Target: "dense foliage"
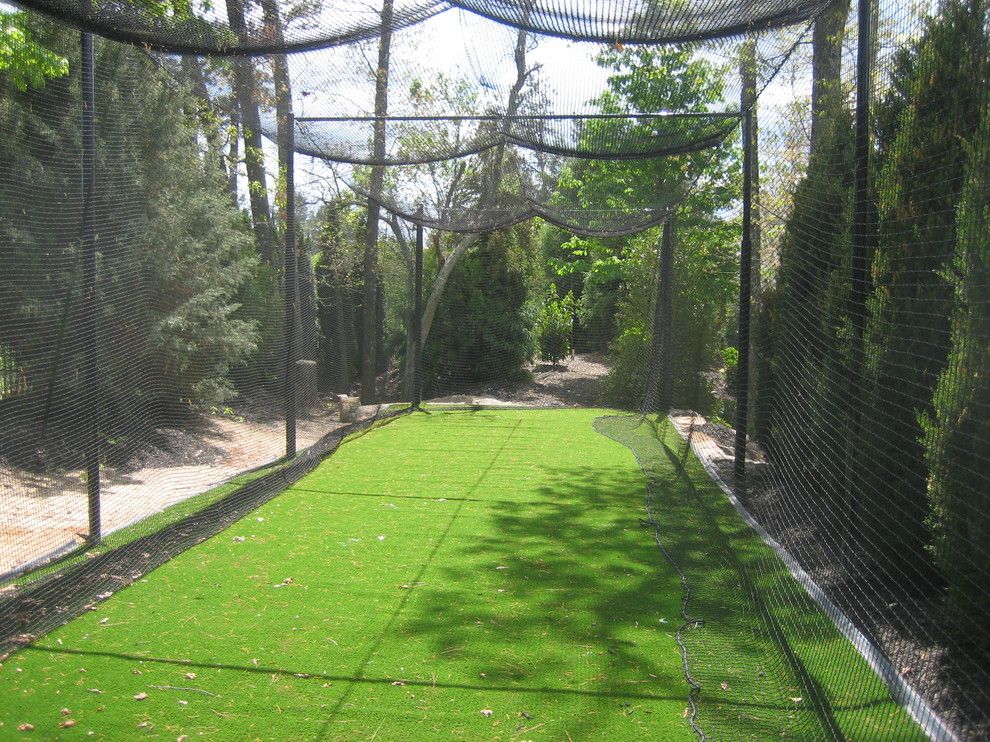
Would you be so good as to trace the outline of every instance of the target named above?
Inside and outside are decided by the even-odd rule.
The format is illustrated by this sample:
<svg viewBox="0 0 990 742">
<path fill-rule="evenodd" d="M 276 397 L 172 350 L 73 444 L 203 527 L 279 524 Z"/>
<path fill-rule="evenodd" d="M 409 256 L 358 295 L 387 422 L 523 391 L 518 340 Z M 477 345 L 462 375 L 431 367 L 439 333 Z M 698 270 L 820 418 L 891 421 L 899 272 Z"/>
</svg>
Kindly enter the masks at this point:
<svg viewBox="0 0 990 742">
<path fill-rule="evenodd" d="M 520 251 L 529 247 L 519 237 L 518 228 L 484 235 L 480 246 L 463 258 L 452 274 L 434 323 L 434 328 L 424 349 L 425 380 L 432 385 L 427 389 L 433 393 L 477 382 L 518 378 L 534 353 L 534 308 L 530 302 L 525 273 L 520 268 Z"/>
<path fill-rule="evenodd" d="M 22 86 L 23 76 L 4 77 L 0 105 L 0 127 L 15 134 L 0 141 L 0 161 L 20 178 L 4 177 L 0 205 L 0 294 L 4 301 L 0 344 L 13 356 L 28 381 L 29 392 L 20 402 L 43 429 L 70 429 L 80 421 L 71 412 L 79 395 L 99 394 L 106 436 L 137 415 L 144 422 L 158 420 L 184 406 L 206 408 L 222 404 L 234 395 L 230 371 L 245 362 L 258 347 L 259 323 L 243 307 L 251 282 L 266 280 L 257 267 L 246 222 L 232 205 L 219 171 L 204 164 L 195 124 L 183 114 L 189 95 L 171 73 L 157 68 L 142 52 L 116 44 L 96 44 L 96 121 L 98 198 L 95 207 L 97 221 L 100 389 L 85 389 L 79 372 L 84 350 L 79 340 L 86 312 L 81 306 L 79 225 L 82 213 L 79 116 L 80 106 L 78 35 L 40 23 L 29 32 L 45 49 L 63 49 L 72 75 L 42 67 L 45 84 Z"/>
<path fill-rule="evenodd" d="M 888 90 L 876 109 L 876 153 L 871 176 L 876 194 L 875 251 L 869 256 L 871 285 L 863 319 L 862 355 L 858 354 L 850 298 L 853 160 L 850 113 L 835 110 L 798 187 L 780 247 L 778 275 L 761 303 L 755 346 L 761 365 L 755 433 L 796 484 L 821 494 L 824 508 L 853 540 L 846 547 L 878 577 L 903 586 L 947 584 L 947 602 L 955 636 L 969 642 L 987 633 L 974 622 L 986 612 L 990 566 L 986 550 L 988 403 L 988 210 L 990 192 L 985 85 L 990 76 L 990 41 L 986 0 L 950 0 L 927 22 L 920 38 L 897 53 Z"/>
</svg>

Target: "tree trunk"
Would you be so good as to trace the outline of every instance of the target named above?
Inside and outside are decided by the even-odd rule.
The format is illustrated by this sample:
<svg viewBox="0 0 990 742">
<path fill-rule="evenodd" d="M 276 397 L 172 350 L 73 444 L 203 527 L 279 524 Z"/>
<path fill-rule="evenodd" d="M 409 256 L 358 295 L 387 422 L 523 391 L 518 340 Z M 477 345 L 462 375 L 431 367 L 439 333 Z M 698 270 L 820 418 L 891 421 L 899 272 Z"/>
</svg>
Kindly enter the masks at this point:
<svg viewBox="0 0 990 742">
<path fill-rule="evenodd" d="M 202 59 L 191 55 L 182 57 L 182 67 L 194 94 L 199 99 L 199 109 L 196 114 L 200 127 L 204 134 L 207 144 L 207 162 L 223 174 L 225 180 L 229 177 L 226 169 L 220 136 L 218 111 L 209 94 Z"/>
<path fill-rule="evenodd" d="M 236 98 L 232 98 L 230 102 L 230 109 L 229 116 L 230 120 L 229 141 L 226 170 L 228 177 L 228 188 L 232 202 L 235 208 L 239 208 L 238 180 L 239 156 L 240 116 Z"/>
<path fill-rule="evenodd" d="M 462 236 L 453 251 L 443 262 L 437 261 L 441 266 L 426 304 L 422 321 L 421 337 L 422 347 L 425 348 L 434 317 L 448 279 L 462 256 L 477 241 L 477 235 L 469 235 Z M 527 33 L 525 29 L 519 29 L 514 55 L 517 77 L 510 91 L 506 109 L 507 122 L 518 110 L 522 96 L 522 90 L 531 71 L 526 69 L 526 53 Z M 492 167 L 480 202 L 482 206 L 493 201 L 501 182 L 505 150 L 504 142 L 493 151 Z M 439 239 L 436 243 L 438 259 L 440 259 Z"/>
<path fill-rule="evenodd" d="M 233 60 L 235 92 L 240 113 L 240 119 L 245 146 L 245 161 L 249 184 L 249 194 L 256 245 L 261 260 L 268 265 L 274 264 L 275 246 L 266 180 L 260 118 L 255 91 L 254 67 L 251 59 L 239 57 Z M 225 0 L 231 29 L 243 40 L 247 37 L 242 0 Z"/>
<path fill-rule="evenodd" d="M 377 250 L 380 206 L 384 177 L 384 166 L 373 166 L 371 176 L 367 213 L 366 239 L 363 270 L 364 288 L 362 331 L 361 399 L 363 404 L 373 404 L 377 401 L 376 382 L 376 344 L 378 317 L 376 296 L 378 287 L 377 268 L 378 257 Z M 385 117 L 388 107 L 388 82 L 393 6 L 393 0 L 384 0 L 381 14 L 382 28 L 379 44 L 378 64 L 375 73 L 375 120 L 373 136 L 373 155 L 376 160 L 383 160 L 385 152 Z"/>
<path fill-rule="evenodd" d="M 292 155 L 287 144 L 287 129 L 290 125 L 290 117 L 292 113 L 292 93 L 287 58 L 283 53 L 270 56 L 272 69 L 275 97 L 279 170 L 279 177 L 277 181 L 276 203 L 285 221 L 284 206 L 286 201 L 284 193 L 285 173 Z M 276 0 L 262 0 L 261 4 L 266 28 L 270 29 L 274 42 L 280 44 L 284 43 L 282 24 Z"/>
<path fill-rule="evenodd" d="M 841 72 L 842 48 L 846 22 L 850 6 L 850 0 L 832 0 L 829 6 L 815 21 L 813 32 L 811 131 L 810 156 L 815 158 L 823 130 L 842 104 Z"/>
</svg>

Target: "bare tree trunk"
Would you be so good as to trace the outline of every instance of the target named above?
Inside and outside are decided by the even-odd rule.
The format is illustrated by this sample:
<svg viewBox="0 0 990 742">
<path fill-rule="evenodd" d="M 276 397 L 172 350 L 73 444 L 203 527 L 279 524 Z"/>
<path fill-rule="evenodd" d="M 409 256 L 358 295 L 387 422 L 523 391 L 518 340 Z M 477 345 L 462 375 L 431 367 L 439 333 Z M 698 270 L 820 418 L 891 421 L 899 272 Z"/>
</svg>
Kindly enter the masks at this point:
<svg viewBox="0 0 990 742">
<path fill-rule="evenodd" d="M 182 69 L 190 84 L 193 92 L 199 101 L 197 116 L 198 122 L 207 142 L 207 163 L 221 173 L 226 180 L 229 176 L 226 169 L 219 130 L 219 117 L 217 108 L 210 97 L 203 68 L 203 61 L 198 57 L 189 55 L 182 58 Z"/>
<path fill-rule="evenodd" d="M 239 154 L 240 120 L 239 109 L 235 98 L 230 101 L 230 122 L 229 145 L 227 159 L 228 188 L 232 202 L 235 208 L 239 208 L 238 182 Z"/>
<path fill-rule="evenodd" d="M 284 187 L 286 170 L 291 156 L 287 143 L 287 130 L 290 125 L 290 117 L 292 113 L 292 98 L 291 83 L 286 55 L 281 54 L 271 55 L 271 62 L 275 95 L 279 168 L 279 177 L 277 182 L 276 203 L 280 211 L 284 211 L 285 198 Z M 263 11 L 265 26 L 270 30 L 275 43 L 284 44 L 282 23 L 276 0 L 262 0 L 261 5 Z M 282 213 L 283 221 L 286 216 Z"/>
<path fill-rule="evenodd" d="M 378 315 L 377 289 L 378 285 L 377 272 L 380 201 L 383 189 L 384 171 L 383 166 L 373 166 L 371 176 L 367 213 L 366 239 L 363 270 L 364 288 L 362 327 L 361 399 L 363 404 L 373 404 L 377 401 L 376 380 L 376 346 Z M 393 6 L 393 0 L 384 0 L 381 14 L 382 28 L 379 44 L 378 64 L 376 69 L 375 120 L 373 136 L 373 154 L 376 160 L 383 160 L 385 152 L 385 117 L 388 107 L 388 82 Z"/>
<path fill-rule="evenodd" d="M 234 87 L 238 104 L 245 147 L 245 161 L 249 184 L 249 194 L 256 245 L 261 260 L 270 265 L 274 263 L 275 245 L 266 181 L 260 118 L 256 96 L 253 62 L 248 58 L 237 58 L 233 60 L 234 76 Z M 225 0 L 231 29 L 242 39 L 247 36 L 242 0 Z"/>
<path fill-rule="evenodd" d="M 422 321 L 421 341 L 424 348 L 447 281 L 460 259 L 477 240 L 477 235 L 466 235 L 461 237 L 454 249 L 442 264 L 426 304 Z M 517 113 L 522 97 L 522 90 L 533 69 L 526 69 L 526 56 L 527 34 L 526 29 L 519 29 L 514 55 L 517 76 L 510 91 L 506 109 L 506 122 Z M 505 147 L 502 143 L 493 153 L 492 165 L 486 187 L 480 202 L 484 205 L 493 201 L 498 192 L 503 172 Z M 437 243 L 437 252 L 439 258 L 439 243 Z"/>
<path fill-rule="evenodd" d="M 842 104 L 841 73 L 842 47 L 846 21 L 850 6 L 850 0 L 832 0 L 829 6 L 815 21 L 813 32 L 811 127 L 811 141 L 810 154 L 812 158 L 816 155 L 824 128 Z"/>
<path fill-rule="evenodd" d="M 425 346 L 445 286 L 454 268 L 464 254 L 477 240 L 477 235 L 469 234 L 461 237 L 454 249 L 445 261 L 436 278 L 424 309 L 421 333 L 421 344 Z"/>
</svg>

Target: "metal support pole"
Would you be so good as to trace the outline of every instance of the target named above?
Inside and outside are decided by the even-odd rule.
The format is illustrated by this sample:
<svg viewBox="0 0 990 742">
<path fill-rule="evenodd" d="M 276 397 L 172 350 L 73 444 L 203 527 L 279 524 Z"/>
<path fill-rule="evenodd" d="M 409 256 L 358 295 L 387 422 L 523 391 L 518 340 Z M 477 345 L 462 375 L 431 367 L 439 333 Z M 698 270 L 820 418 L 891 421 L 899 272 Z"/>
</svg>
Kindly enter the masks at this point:
<svg viewBox="0 0 990 742">
<path fill-rule="evenodd" d="M 83 294 L 82 298 L 85 396 L 83 417 L 85 433 L 84 449 L 88 504 L 88 541 L 92 546 L 101 543 L 100 460 L 100 387 L 98 363 L 98 318 L 99 310 L 96 279 L 97 269 L 97 241 L 95 219 L 95 152 L 96 148 L 95 127 L 95 84 L 93 36 L 82 32 L 81 39 L 82 149 L 82 183 L 83 211 L 81 239 Z"/>
<path fill-rule="evenodd" d="M 412 398 L 413 409 L 419 409 L 422 402 L 422 301 L 424 234 L 422 222 L 417 222 L 416 228 L 415 266 L 414 287 L 414 316 L 413 320 L 414 348 L 413 391 Z M 417 217 L 421 220 L 423 216 L 423 210 L 421 205 L 417 210 Z"/>
<path fill-rule="evenodd" d="M 672 274 L 674 231 L 674 215 L 664 222 L 661 242 L 659 276 L 654 312 L 653 335 L 650 366 L 646 392 L 642 412 L 647 413 L 658 412 L 666 414 L 670 409 L 672 402 L 672 359 Z"/>
<path fill-rule="evenodd" d="M 742 499 L 746 492 L 746 450 L 748 419 L 748 400 L 750 336 L 752 205 L 752 165 L 753 155 L 752 108 L 745 112 L 743 120 L 743 189 L 742 235 L 740 258 L 738 328 L 738 358 L 736 384 L 736 405 L 734 461 L 735 494 Z"/>
<path fill-rule="evenodd" d="M 294 115 L 290 113 L 287 119 L 284 136 L 285 140 L 283 150 L 286 154 L 286 160 L 283 164 L 285 173 L 285 202 L 284 291 L 285 383 L 284 393 L 286 433 L 286 456 L 290 457 L 296 454 L 296 387 L 297 355 L 295 334 L 299 300 L 297 260 L 296 251 L 296 218 L 294 180 L 294 132 L 295 122 Z"/>
</svg>

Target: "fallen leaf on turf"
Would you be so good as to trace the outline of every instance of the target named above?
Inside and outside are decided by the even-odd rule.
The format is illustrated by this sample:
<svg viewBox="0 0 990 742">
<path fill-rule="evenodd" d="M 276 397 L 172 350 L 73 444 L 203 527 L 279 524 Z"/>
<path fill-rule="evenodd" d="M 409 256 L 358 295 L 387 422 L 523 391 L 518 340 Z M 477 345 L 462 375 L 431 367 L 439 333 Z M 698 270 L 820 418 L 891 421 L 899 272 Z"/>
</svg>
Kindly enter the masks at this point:
<svg viewBox="0 0 990 742">
<path fill-rule="evenodd" d="M 192 680 L 196 678 L 196 673 L 192 672 L 189 672 L 184 675 L 185 679 Z"/>
<path fill-rule="evenodd" d="M 234 543 L 235 542 L 239 542 L 238 543 L 246 541 L 245 537 L 241 536 L 237 536 L 233 538 Z"/>
<path fill-rule="evenodd" d="M 70 728 L 75 726 L 77 722 L 73 719 L 67 719 L 61 723 L 60 722 L 59 728 Z"/>
<path fill-rule="evenodd" d="M 519 713 L 522 717 L 528 720 L 532 720 L 533 719 L 533 715 L 526 711 L 523 711 Z"/>
<path fill-rule="evenodd" d="M 683 719 L 688 717 L 690 712 L 690 708 L 686 706 L 682 714 Z"/>
<path fill-rule="evenodd" d="M 283 584 L 292 584 L 294 581 L 292 577 L 288 577 L 283 580 Z"/>
<path fill-rule="evenodd" d="M 88 692 L 96 694 L 102 694 L 101 690 L 97 688 L 91 688 L 87 690 L 89 691 Z"/>
<path fill-rule="evenodd" d="M 136 694 L 132 697 L 136 700 L 140 701 L 145 700 L 148 696 L 148 694 L 144 692 L 139 692 L 141 693 Z"/>
<path fill-rule="evenodd" d="M 391 682 L 392 687 L 393 686 L 404 686 L 406 682 L 399 680 L 398 680 Z"/>
<path fill-rule="evenodd" d="M 100 625 L 105 625 L 109 622 L 109 618 L 107 617 L 103 617 L 99 622 Z"/>
<path fill-rule="evenodd" d="M 503 570 L 508 568 L 508 567 L 503 565 L 499 565 L 494 569 L 499 570 Z"/>
<path fill-rule="evenodd" d="M 178 704 L 184 706 L 188 705 L 188 701 L 184 700 L 180 700 L 179 699 Z"/>
<path fill-rule="evenodd" d="M 63 716 L 67 716 L 71 713 L 70 709 L 66 708 L 61 708 L 61 713 Z"/>
<path fill-rule="evenodd" d="M 143 673 L 138 669 L 133 669 L 132 672 L 133 675 L 140 675 Z"/>
<path fill-rule="evenodd" d="M 729 685 L 725 682 L 721 682 L 720 685 L 721 689 L 724 690 L 728 690 Z"/>
<path fill-rule="evenodd" d="M 16 730 L 23 732 L 33 731 L 34 727 L 32 724 L 26 723 L 18 726 Z"/>
<path fill-rule="evenodd" d="M 151 726 L 150 722 L 145 721 L 140 723 L 136 726 L 139 728 L 147 728 Z"/>
<path fill-rule="evenodd" d="M 385 535 L 378 535 L 378 537 L 377 537 L 379 541 L 383 541 L 387 538 L 386 537 Z"/>
<path fill-rule="evenodd" d="M 479 712 L 485 717 L 488 718 L 492 716 L 493 712 L 492 710 L 488 709 L 483 709 Z"/>
<path fill-rule="evenodd" d="M 802 697 L 791 697 L 790 700 L 795 703 L 800 703 L 804 700 L 803 699 Z"/>
<path fill-rule="evenodd" d="M 185 742 L 189 739 L 187 735 L 181 735 L 177 738 L 176 742 Z"/>
</svg>

